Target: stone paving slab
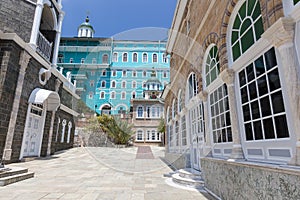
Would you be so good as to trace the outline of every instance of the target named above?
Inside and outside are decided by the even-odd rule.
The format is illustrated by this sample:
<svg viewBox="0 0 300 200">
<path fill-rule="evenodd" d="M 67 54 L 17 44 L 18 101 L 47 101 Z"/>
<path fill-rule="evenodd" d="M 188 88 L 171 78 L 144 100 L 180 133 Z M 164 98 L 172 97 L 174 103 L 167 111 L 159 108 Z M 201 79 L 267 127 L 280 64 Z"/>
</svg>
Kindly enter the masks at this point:
<svg viewBox="0 0 300 200">
<path fill-rule="evenodd" d="M 160 159 L 164 154 L 164 149 L 160 147 L 150 147 L 155 159 L 136 159 L 137 148 L 135 147 L 121 149 L 113 148 L 80 148 L 71 149 L 54 155 L 54 156 L 23 163 L 15 163 L 6 166 L 11 166 L 26 167 L 31 171 L 35 172 L 35 177 L 30 179 L 0 188 L 0 200 L 43 200 L 52 199 L 93 200 L 114 200 L 118 199 L 127 200 L 140 200 L 144 199 L 149 200 L 161 199 L 166 200 L 174 200 L 178 199 L 182 200 L 197 199 L 201 200 L 208 199 L 212 199 L 206 193 L 202 193 L 195 191 L 188 191 L 172 187 L 165 183 L 166 178 L 162 175 L 171 171 L 164 162 Z"/>
</svg>

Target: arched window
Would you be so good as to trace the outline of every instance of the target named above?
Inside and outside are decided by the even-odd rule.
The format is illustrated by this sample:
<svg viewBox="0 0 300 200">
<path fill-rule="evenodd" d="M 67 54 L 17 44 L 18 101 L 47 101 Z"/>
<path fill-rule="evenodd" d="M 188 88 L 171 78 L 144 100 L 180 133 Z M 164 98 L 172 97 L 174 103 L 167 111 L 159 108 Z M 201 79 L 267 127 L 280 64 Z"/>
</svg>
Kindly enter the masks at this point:
<svg viewBox="0 0 300 200">
<path fill-rule="evenodd" d="M 144 139 L 143 135 L 143 131 L 142 130 L 138 130 L 136 136 L 136 140 L 139 141 L 143 141 Z"/>
<path fill-rule="evenodd" d="M 136 81 L 132 81 L 132 88 L 136 88 Z"/>
<path fill-rule="evenodd" d="M 61 121 L 59 116 L 57 119 L 57 126 L 56 133 L 56 137 L 55 141 L 57 142 L 58 141 L 59 131 L 59 129 Z"/>
<path fill-rule="evenodd" d="M 68 132 L 67 139 L 67 143 L 70 143 L 71 132 L 72 126 L 72 122 L 69 122 L 68 125 Z"/>
<path fill-rule="evenodd" d="M 122 88 L 126 88 L 126 81 L 122 81 Z"/>
<path fill-rule="evenodd" d="M 143 107 L 142 106 L 138 106 L 137 111 L 137 116 L 138 118 L 142 118 L 143 116 Z"/>
<path fill-rule="evenodd" d="M 102 70 L 102 76 L 106 76 L 106 70 L 104 70 L 106 69 Z"/>
<path fill-rule="evenodd" d="M 133 53 L 133 59 L 132 57 L 133 61 L 133 62 L 137 62 L 138 60 L 138 58 L 137 53 Z"/>
<path fill-rule="evenodd" d="M 105 64 L 109 63 L 108 62 L 108 55 L 106 54 L 105 53 L 102 57 L 102 62 Z"/>
<path fill-rule="evenodd" d="M 105 97 L 105 92 L 103 91 L 101 92 L 100 93 L 100 99 L 104 99 Z"/>
<path fill-rule="evenodd" d="M 158 62 L 157 58 L 157 54 L 155 52 L 152 56 L 152 62 L 156 63 L 157 62 Z"/>
<path fill-rule="evenodd" d="M 104 88 L 106 87 L 106 81 L 102 81 L 101 83 L 101 87 Z"/>
<path fill-rule="evenodd" d="M 263 25 L 260 5 L 259 0 L 246 0 L 239 9 L 237 14 L 234 20 L 231 32 L 231 38 L 232 58 L 234 62 L 237 59 L 251 47 L 256 41 L 260 39 L 261 36 L 264 31 Z"/>
<path fill-rule="evenodd" d="M 206 87 L 210 85 L 218 76 L 220 71 L 220 66 L 219 62 L 218 49 L 216 45 L 213 45 L 210 49 L 206 58 L 205 67 L 205 73 Z"/>
<path fill-rule="evenodd" d="M 128 54 L 127 53 L 123 53 L 123 57 L 122 60 L 123 62 L 127 62 L 128 60 Z"/>
<path fill-rule="evenodd" d="M 113 54 L 113 62 L 118 62 L 118 53 L 116 52 L 114 53 Z"/>
<path fill-rule="evenodd" d="M 197 75 L 193 73 L 189 76 L 188 81 L 188 95 L 189 99 L 190 99 L 198 94 L 198 82 L 196 76 Z"/>
<path fill-rule="evenodd" d="M 122 77 L 126 77 L 127 73 L 126 69 L 125 71 L 124 69 L 122 72 Z"/>
<path fill-rule="evenodd" d="M 114 81 L 111 82 L 111 87 L 114 88 L 116 88 L 116 82 Z"/>
<path fill-rule="evenodd" d="M 113 91 L 112 90 L 110 97 L 111 99 L 115 99 L 116 97 L 116 93 Z"/>
<path fill-rule="evenodd" d="M 122 92 L 121 95 L 121 99 L 126 99 L 126 92 Z"/>
<path fill-rule="evenodd" d="M 176 111 L 175 103 L 175 99 L 173 99 L 172 108 L 172 119 L 176 118 L 175 117 L 175 109 Z"/>
<path fill-rule="evenodd" d="M 145 71 L 143 71 L 143 77 L 146 77 L 147 76 L 147 72 Z"/>
<path fill-rule="evenodd" d="M 134 90 L 132 93 L 132 99 L 135 99 L 136 97 L 136 92 Z"/>
<path fill-rule="evenodd" d="M 132 77 L 136 77 L 137 73 L 136 71 L 132 71 Z"/>
<path fill-rule="evenodd" d="M 143 53 L 143 60 L 144 64 L 146 62 L 148 62 L 148 57 L 147 53 Z"/>
<path fill-rule="evenodd" d="M 178 113 L 180 113 L 182 109 L 182 101 L 181 92 L 182 94 L 181 89 L 178 93 L 178 98 L 177 96 L 178 102 Z"/>
<path fill-rule="evenodd" d="M 59 142 L 63 143 L 64 141 L 65 131 L 66 125 L 66 121 L 65 118 L 62 122 L 62 126 L 61 137 L 61 141 Z"/>
</svg>

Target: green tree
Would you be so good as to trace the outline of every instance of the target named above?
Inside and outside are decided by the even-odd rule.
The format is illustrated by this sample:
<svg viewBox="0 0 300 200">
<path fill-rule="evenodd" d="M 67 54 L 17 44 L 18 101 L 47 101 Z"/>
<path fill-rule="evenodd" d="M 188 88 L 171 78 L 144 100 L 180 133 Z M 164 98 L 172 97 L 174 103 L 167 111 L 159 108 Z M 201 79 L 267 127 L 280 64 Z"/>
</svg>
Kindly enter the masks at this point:
<svg viewBox="0 0 300 200">
<path fill-rule="evenodd" d="M 165 126 L 166 128 L 165 123 L 164 117 L 163 119 L 161 116 L 159 124 L 157 128 L 157 131 L 161 133 L 165 133 Z"/>
<path fill-rule="evenodd" d="M 133 134 L 132 127 L 128 122 L 120 119 L 121 118 L 105 115 L 100 115 L 102 116 L 98 116 L 98 120 L 102 129 L 109 135 L 109 137 L 113 139 L 116 145 L 117 144 L 127 144 L 129 140 Z"/>
</svg>

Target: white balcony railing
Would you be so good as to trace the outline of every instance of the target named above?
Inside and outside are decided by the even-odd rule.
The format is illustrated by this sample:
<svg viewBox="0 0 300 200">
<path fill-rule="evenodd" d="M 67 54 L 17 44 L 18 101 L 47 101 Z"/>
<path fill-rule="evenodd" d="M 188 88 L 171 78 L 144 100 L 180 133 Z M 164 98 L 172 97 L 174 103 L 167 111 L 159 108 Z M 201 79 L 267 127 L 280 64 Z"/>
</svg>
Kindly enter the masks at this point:
<svg viewBox="0 0 300 200">
<path fill-rule="evenodd" d="M 37 44 L 37 50 L 46 60 L 50 61 L 51 54 L 52 48 L 53 43 L 51 41 L 51 43 L 45 38 L 41 32 L 38 33 Z"/>
</svg>

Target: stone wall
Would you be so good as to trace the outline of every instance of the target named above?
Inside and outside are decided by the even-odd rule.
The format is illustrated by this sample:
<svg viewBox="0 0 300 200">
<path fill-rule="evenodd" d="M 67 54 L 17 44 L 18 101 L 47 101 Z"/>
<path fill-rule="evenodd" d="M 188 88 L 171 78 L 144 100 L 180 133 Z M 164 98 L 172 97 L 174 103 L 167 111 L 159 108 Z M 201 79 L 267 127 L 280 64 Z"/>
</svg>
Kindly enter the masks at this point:
<svg viewBox="0 0 300 200">
<path fill-rule="evenodd" d="M 279 165 L 261 164 L 232 162 L 210 158 L 202 158 L 201 162 L 203 177 L 205 181 L 205 187 L 222 199 L 235 200 L 241 200 L 239 199 L 248 200 L 259 199 L 263 200 L 268 199 L 284 199 L 288 200 L 293 199 L 300 199 L 300 171 L 281 167 Z"/>
<path fill-rule="evenodd" d="M 0 3 L 0 29 L 1 31 L 11 33 L 15 33 L 22 38 L 25 42 L 29 42 L 31 34 L 31 32 L 34 16 L 35 9 L 35 5 L 32 4 L 24 0 L 1 0 Z"/>
<path fill-rule="evenodd" d="M 190 154 L 171 153 L 166 152 L 165 155 L 164 159 L 173 167 L 176 169 L 179 169 L 186 168 L 190 167 Z"/>
<path fill-rule="evenodd" d="M 0 71 L 0 114 L 0 158 L 2 158 L 2 154 L 4 149 L 6 137 L 8 130 L 11 113 L 13 103 L 14 99 L 15 89 L 16 89 L 19 72 L 18 70 L 19 68 L 14 66 L 18 66 L 20 50 L 16 44 L 12 42 L 0 40 L 0 59 L 1 57 Z M 18 121 L 18 126 L 15 128 L 20 128 L 22 121 Z"/>
</svg>

